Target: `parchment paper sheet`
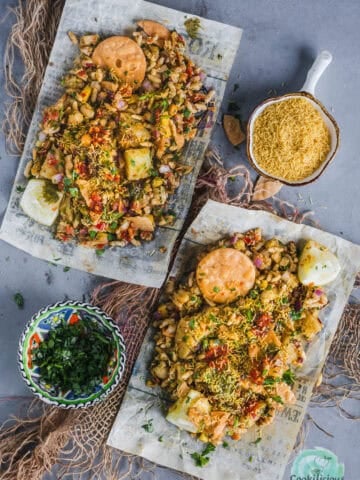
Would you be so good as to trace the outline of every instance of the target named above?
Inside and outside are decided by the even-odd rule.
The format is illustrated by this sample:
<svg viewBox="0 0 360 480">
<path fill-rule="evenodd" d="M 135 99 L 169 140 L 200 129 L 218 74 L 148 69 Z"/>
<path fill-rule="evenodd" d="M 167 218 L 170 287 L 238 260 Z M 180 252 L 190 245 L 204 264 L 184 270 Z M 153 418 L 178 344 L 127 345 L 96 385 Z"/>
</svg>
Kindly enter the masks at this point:
<svg viewBox="0 0 360 480">
<path fill-rule="evenodd" d="M 307 351 L 307 359 L 300 373 L 301 377 L 295 386 L 297 399 L 296 404 L 285 407 L 270 426 L 264 427 L 262 441 L 256 445 L 252 443 L 258 435 L 255 430 L 250 431 L 237 442 L 227 439 L 230 447 L 225 449 L 220 445 L 212 455 L 209 464 L 202 468 L 196 467 L 190 453 L 195 451 L 200 452 L 205 446 L 200 442 L 196 441 L 188 434 L 179 430 L 165 420 L 160 390 L 151 389 L 145 385 L 148 367 L 153 354 L 153 330 L 149 329 L 133 371 L 125 397 L 108 439 L 108 444 L 125 451 L 142 456 L 157 463 L 194 475 L 205 480 L 274 480 L 281 479 L 311 396 L 312 389 L 323 365 L 339 321 L 352 289 L 356 273 L 360 268 L 360 247 L 333 235 L 311 227 L 293 223 L 266 212 L 253 211 L 208 201 L 188 230 L 182 242 L 170 275 L 179 278 L 183 272 L 189 271 L 195 263 L 196 254 L 203 245 L 210 244 L 231 233 L 242 232 L 255 227 L 261 227 L 265 238 L 277 237 L 285 242 L 292 240 L 298 242 L 309 239 L 313 239 L 327 246 L 339 259 L 341 266 L 341 272 L 335 281 L 325 288 L 330 303 L 320 314 L 324 327 L 318 338 Z M 153 419 L 154 432 L 148 434 L 142 427 L 149 419 Z M 162 436 L 162 443 L 157 439 Z"/>
<path fill-rule="evenodd" d="M 32 121 L 30 127 L 6 213 L 1 227 L 0 238 L 17 247 L 35 256 L 53 262 L 56 258 L 58 263 L 108 277 L 133 283 L 154 287 L 161 287 L 167 273 L 172 248 L 188 212 L 195 183 L 225 89 L 226 84 L 240 41 L 242 30 L 237 28 L 201 18 L 200 38 L 192 40 L 187 36 L 184 26 L 184 20 L 189 17 L 184 13 L 140 0 L 67 0 L 60 23 Z M 206 86 L 216 89 L 216 112 L 206 118 L 206 127 L 188 145 L 180 162 L 194 166 L 192 173 L 184 177 L 180 186 L 169 207 L 177 213 L 176 225 L 157 229 L 154 240 L 139 247 L 128 246 L 124 248 L 114 247 L 109 249 L 100 257 L 92 250 L 79 246 L 74 243 L 63 243 L 54 239 L 50 229 L 38 224 L 25 215 L 19 206 L 21 194 L 15 190 L 17 185 L 23 185 L 26 180 L 23 175 L 25 166 L 32 156 L 32 149 L 35 142 L 44 107 L 51 105 L 62 93 L 60 79 L 71 66 L 72 61 L 78 52 L 77 47 L 72 44 L 67 35 L 69 30 L 79 34 L 90 32 L 96 32 L 104 36 L 119 34 L 129 34 L 136 28 L 135 21 L 146 18 L 162 22 L 170 28 L 174 28 L 186 37 L 190 56 L 196 63 L 202 66 L 207 75 Z M 165 254 L 158 251 L 161 246 L 167 247 Z"/>
</svg>

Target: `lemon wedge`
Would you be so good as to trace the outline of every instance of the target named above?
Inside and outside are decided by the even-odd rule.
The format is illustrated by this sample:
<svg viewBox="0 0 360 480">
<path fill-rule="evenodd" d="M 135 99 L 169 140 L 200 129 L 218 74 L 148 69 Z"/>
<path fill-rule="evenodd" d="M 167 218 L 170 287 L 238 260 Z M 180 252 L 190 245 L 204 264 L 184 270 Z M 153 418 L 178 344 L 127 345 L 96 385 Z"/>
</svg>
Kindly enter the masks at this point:
<svg viewBox="0 0 360 480">
<path fill-rule="evenodd" d="M 298 277 L 300 282 L 305 285 L 313 284 L 319 286 L 327 284 L 331 282 L 336 278 L 340 271 L 340 265 L 336 256 L 324 246 L 312 240 L 307 241 L 301 254 L 298 267 Z"/>
<path fill-rule="evenodd" d="M 170 408 L 166 418 L 168 421 L 178 427 L 179 429 L 189 431 L 187 432 L 195 433 L 198 431 L 198 427 L 193 423 L 189 417 L 188 413 L 190 408 L 191 407 L 202 413 L 202 414 L 209 413 L 210 406 L 206 398 L 199 392 L 195 390 L 189 390 L 186 396 L 177 400 Z"/>
<path fill-rule="evenodd" d="M 44 196 L 44 191 L 47 187 L 52 185 L 48 180 L 40 179 L 31 179 L 28 183 L 21 199 L 20 204 L 21 207 L 26 214 L 37 222 L 47 226 L 51 226 L 57 218 L 59 212 L 59 208 L 63 195 L 63 193 L 57 190 L 55 186 L 53 188 L 51 203 Z"/>
</svg>

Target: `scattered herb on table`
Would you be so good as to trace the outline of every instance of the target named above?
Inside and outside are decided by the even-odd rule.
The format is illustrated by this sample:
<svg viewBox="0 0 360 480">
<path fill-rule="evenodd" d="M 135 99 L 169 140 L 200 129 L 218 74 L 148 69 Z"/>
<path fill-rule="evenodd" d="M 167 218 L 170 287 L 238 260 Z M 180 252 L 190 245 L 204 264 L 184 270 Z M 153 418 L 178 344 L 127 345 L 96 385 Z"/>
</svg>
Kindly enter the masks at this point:
<svg viewBox="0 0 360 480">
<path fill-rule="evenodd" d="M 16 190 L 18 193 L 21 193 L 25 191 L 25 187 L 21 185 L 17 185 Z"/>
<path fill-rule="evenodd" d="M 102 382 L 107 375 L 109 361 L 116 347 L 112 338 L 106 337 L 98 325 L 91 321 L 84 321 L 77 314 L 73 314 L 69 323 L 63 322 L 55 329 L 51 330 L 43 342 L 36 348 L 32 352 L 34 364 L 40 367 L 40 376 L 45 383 L 59 387 L 63 391 L 73 390 L 75 394 L 90 394 L 96 385 Z"/>
<path fill-rule="evenodd" d="M 262 437 L 258 437 L 254 442 L 250 442 L 255 445 L 256 445 L 260 443 L 262 439 Z"/>
<path fill-rule="evenodd" d="M 153 422 L 152 424 L 153 420 L 154 419 L 150 419 L 146 422 L 148 423 L 143 424 L 142 427 L 147 433 L 152 433 L 154 431 Z"/>
<path fill-rule="evenodd" d="M 69 266 L 65 266 L 63 269 L 64 272 L 68 272 L 70 269 L 70 267 Z"/>
<path fill-rule="evenodd" d="M 196 466 L 201 467 L 205 466 L 210 460 L 210 459 L 208 455 L 213 452 L 216 448 L 213 444 L 209 443 L 208 443 L 201 453 L 195 452 L 194 451 L 191 455 L 194 461 Z"/>
<path fill-rule="evenodd" d="M 21 293 L 17 292 L 14 296 L 13 298 L 19 309 L 23 309 L 24 307 L 24 299 Z"/>
</svg>

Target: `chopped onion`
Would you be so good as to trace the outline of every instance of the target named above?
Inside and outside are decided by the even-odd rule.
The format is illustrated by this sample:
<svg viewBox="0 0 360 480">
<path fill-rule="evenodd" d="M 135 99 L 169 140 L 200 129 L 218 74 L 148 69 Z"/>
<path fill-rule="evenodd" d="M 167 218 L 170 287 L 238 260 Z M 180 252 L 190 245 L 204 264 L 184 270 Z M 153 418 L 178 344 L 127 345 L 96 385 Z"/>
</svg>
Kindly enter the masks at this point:
<svg viewBox="0 0 360 480">
<path fill-rule="evenodd" d="M 152 90 L 152 86 L 151 82 L 147 79 L 145 79 L 142 84 L 143 89 L 146 91 L 150 91 Z"/>
<path fill-rule="evenodd" d="M 169 166 L 167 165 L 160 165 L 159 170 L 160 174 L 161 172 L 162 174 L 171 172 L 171 170 Z"/>
<path fill-rule="evenodd" d="M 233 245 L 237 242 L 238 238 L 237 236 L 232 236 L 229 240 L 230 244 Z"/>
<path fill-rule="evenodd" d="M 153 135 L 155 139 L 159 139 L 160 135 L 160 132 L 158 130 L 154 130 L 153 133 Z"/>
<path fill-rule="evenodd" d="M 320 296 L 324 293 L 323 292 L 321 289 L 317 289 L 314 291 L 315 295 Z"/>
<path fill-rule="evenodd" d="M 64 176 L 64 174 L 60 173 L 57 174 L 52 177 L 52 183 L 57 184 L 58 184 L 63 180 Z"/>
<path fill-rule="evenodd" d="M 204 79 L 205 81 L 206 75 L 202 70 L 199 75 L 200 77 L 200 79 L 203 83 Z"/>
<path fill-rule="evenodd" d="M 82 237 L 83 236 L 87 235 L 88 231 L 88 230 L 87 228 L 83 228 L 81 229 L 80 229 L 79 233 Z"/>
<path fill-rule="evenodd" d="M 259 257 L 255 257 L 253 262 L 256 267 L 259 268 L 263 265 L 263 260 Z"/>
<path fill-rule="evenodd" d="M 47 134 L 45 132 L 41 131 L 38 136 L 38 140 L 41 142 L 45 141 L 47 137 Z"/>
<path fill-rule="evenodd" d="M 127 103 L 123 100 L 122 99 L 118 101 L 117 104 L 117 108 L 120 110 L 122 110 L 126 108 L 127 107 Z"/>
</svg>

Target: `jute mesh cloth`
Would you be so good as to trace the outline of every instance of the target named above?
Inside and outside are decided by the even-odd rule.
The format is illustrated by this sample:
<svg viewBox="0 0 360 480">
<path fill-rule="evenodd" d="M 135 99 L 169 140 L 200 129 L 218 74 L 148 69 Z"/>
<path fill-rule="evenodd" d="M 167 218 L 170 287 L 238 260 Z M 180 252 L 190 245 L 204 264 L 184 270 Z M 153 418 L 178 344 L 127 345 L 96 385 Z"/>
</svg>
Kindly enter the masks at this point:
<svg viewBox="0 0 360 480">
<path fill-rule="evenodd" d="M 46 472 L 54 471 L 55 478 L 111 479 L 156 478 L 155 465 L 141 458 L 106 447 L 105 442 L 123 396 L 131 370 L 140 348 L 152 311 L 160 292 L 156 290 L 117 282 L 110 282 L 97 288 L 92 295 L 92 302 L 104 309 L 120 325 L 127 348 L 127 363 L 123 381 L 107 400 L 89 409 L 77 411 L 67 411 L 47 406 L 35 399 L 28 408 L 27 415 L 21 418 L 12 418 L 2 426 L 0 433 L 0 475 L 2 480 L 41 479 Z M 7 109 L 4 125 L 9 151 L 18 155 L 21 151 L 27 129 L 34 107 L 63 6 L 65 0 L 29 0 L 21 2 L 10 14 L 15 16 L 15 22 L 8 40 L 5 59 L 6 65 L 7 90 L 12 100 Z M 357 326 L 360 319 L 360 305 L 347 305 L 323 372 L 323 380 L 314 393 L 312 401 L 318 405 L 327 406 L 337 406 L 339 413 L 349 418 L 354 418 L 344 407 L 345 398 L 359 399 L 359 346 L 360 340 Z M 208 198 L 230 204 L 253 209 L 265 209 L 297 222 L 309 220 L 309 214 L 302 214 L 293 206 L 274 197 L 271 202 L 252 203 L 251 198 L 253 187 L 248 169 L 243 165 L 226 172 L 217 151 L 210 149 L 207 155 L 208 165 L 198 178 L 196 194 L 191 210 L 192 218 Z M 18 81 L 14 76 L 14 61 L 17 55 L 21 56 L 24 66 L 23 78 Z M 301 446 L 311 421 L 321 429 L 308 414 L 299 434 L 296 450 Z M 230 196 L 227 187 L 228 177 L 236 178 L 239 189 L 237 194 Z M 177 474 L 189 479 L 194 477 Z"/>
</svg>

